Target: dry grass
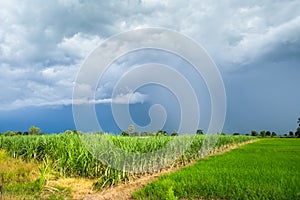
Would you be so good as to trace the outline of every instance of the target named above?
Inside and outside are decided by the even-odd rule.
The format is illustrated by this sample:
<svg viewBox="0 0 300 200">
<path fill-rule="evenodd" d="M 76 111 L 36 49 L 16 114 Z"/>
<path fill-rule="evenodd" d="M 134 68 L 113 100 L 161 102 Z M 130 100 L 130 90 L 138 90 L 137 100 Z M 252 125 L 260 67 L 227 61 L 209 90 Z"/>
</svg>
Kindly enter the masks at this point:
<svg viewBox="0 0 300 200">
<path fill-rule="evenodd" d="M 5 151 L 1 150 L 0 151 L 0 177 L 2 177 L 3 175 L 4 181 L 3 185 L 24 182 L 30 182 L 36 180 L 39 176 L 39 165 L 33 162 L 25 162 L 20 159 L 14 159 L 6 155 Z"/>
<path fill-rule="evenodd" d="M 53 189 L 62 187 L 66 188 L 70 188 L 71 194 L 74 200 L 75 199 L 82 199 L 82 197 L 87 195 L 91 193 L 93 188 L 93 184 L 94 184 L 96 180 L 91 179 L 77 178 L 60 178 L 56 180 L 50 180 L 47 182 L 46 189 L 53 190 Z"/>
</svg>

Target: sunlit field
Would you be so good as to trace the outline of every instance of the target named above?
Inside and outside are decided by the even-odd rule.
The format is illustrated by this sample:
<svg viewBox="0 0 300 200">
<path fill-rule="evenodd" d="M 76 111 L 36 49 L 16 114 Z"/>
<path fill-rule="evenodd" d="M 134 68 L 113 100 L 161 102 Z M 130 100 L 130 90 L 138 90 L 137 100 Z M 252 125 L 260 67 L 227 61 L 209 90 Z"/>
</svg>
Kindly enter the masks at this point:
<svg viewBox="0 0 300 200">
<path fill-rule="evenodd" d="M 146 160 L 132 159 L 123 170 L 116 169 L 102 162 L 95 158 L 82 142 L 80 135 L 68 132 L 60 134 L 46 135 L 12 136 L 0 136 L 0 149 L 2 149 L 2 154 L 11 161 L 16 160 L 21 163 L 32 163 L 34 171 L 30 171 L 25 173 L 33 173 L 36 175 L 22 181 L 16 181 L 20 177 L 10 178 L 11 174 L 7 170 L 3 169 L 0 174 L 5 180 L 5 188 L 4 192 L 12 194 L 18 194 L 18 189 L 14 190 L 11 188 L 17 188 L 16 184 L 25 186 L 29 182 L 33 183 L 29 186 L 34 188 L 38 191 L 42 191 L 44 187 L 51 178 L 57 179 L 61 177 L 84 178 L 94 180 L 93 190 L 97 190 L 113 186 L 119 183 L 125 183 L 147 174 L 156 173 L 165 168 L 171 169 L 181 167 L 198 160 L 209 154 L 230 146 L 256 139 L 255 137 L 247 136 L 221 136 L 217 137 L 216 144 L 205 152 L 203 152 L 202 147 L 205 135 L 187 136 L 174 136 L 128 137 L 97 134 L 86 136 L 96 143 L 103 138 L 110 141 L 117 147 L 127 152 L 134 152 L 138 155 L 141 153 L 154 152 L 171 143 L 171 141 L 176 140 L 175 145 L 171 146 L 173 151 L 169 151 L 163 155 L 159 155 L 152 157 L 156 161 Z M 181 154 L 175 154 L 181 151 L 180 147 L 188 141 L 192 141 L 190 146 Z M 114 159 L 113 155 L 118 152 L 107 149 L 107 153 Z M 155 166 L 148 164 L 151 163 L 160 164 L 160 169 L 156 166 L 155 170 L 148 169 Z M 140 166 L 145 167 L 143 171 L 127 170 L 137 168 Z M 26 176 L 22 174 L 18 176 Z M 174 159 L 174 156 L 179 156 Z"/>
<path fill-rule="evenodd" d="M 191 166 L 169 175 L 164 176 L 140 190 L 135 192 L 133 196 L 137 199 L 290 199 L 300 199 L 300 172 L 299 168 L 300 158 L 300 139 L 272 139 L 262 139 L 259 141 L 233 150 L 222 155 L 213 156 L 203 160 Z"/>
</svg>

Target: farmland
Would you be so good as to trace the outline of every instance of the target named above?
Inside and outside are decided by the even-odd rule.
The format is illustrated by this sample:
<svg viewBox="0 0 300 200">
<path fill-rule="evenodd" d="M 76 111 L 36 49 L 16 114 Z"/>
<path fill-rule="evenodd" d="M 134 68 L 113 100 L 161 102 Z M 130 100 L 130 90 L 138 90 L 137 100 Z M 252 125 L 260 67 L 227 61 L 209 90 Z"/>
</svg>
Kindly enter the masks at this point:
<svg viewBox="0 0 300 200">
<path fill-rule="evenodd" d="M 169 175 L 163 176 L 158 180 L 146 186 L 133 194 L 136 199 L 300 199 L 300 172 L 299 168 L 300 158 L 300 140 L 296 139 L 268 138 L 233 150 L 220 156 L 216 155 L 202 160 L 191 166 Z"/>
<path fill-rule="evenodd" d="M 255 139 L 255 137 L 245 136 L 218 136 L 216 143 L 213 147 L 203 151 L 203 143 L 206 137 L 202 135 L 192 136 L 178 136 L 174 137 L 166 136 L 142 137 L 127 137 L 95 134 L 89 135 L 89 139 L 81 138 L 86 136 L 70 133 L 62 133 L 64 134 L 42 135 L 16 136 L 0 136 L 0 147 L 10 159 L 21 160 L 18 162 L 31 163 L 35 164 L 37 170 L 33 173 L 38 173 L 37 180 L 33 183 L 37 184 L 38 188 L 41 188 L 47 184 L 46 173 L 51 173 L 52 178 L 57 179 L 62 177 L 85 178 L 95 180 L 93 188 L 98 189 L 109 187 L 121 182 L 127 182 L 137 178 L 143 175 L 159 171 L 163 168 L 173 168 L 183 166 L 197 160 L 214 151 L 231 145 L 241 143 Z M 94 157 L 94 153 L 84 145 L 82 141 L 92 141 L 96 143 L 104 138 L 126 152 L 134 152 L 136 156 L 145 153 L 154 152 L 163 147 L 168 146 L 170 151 L 160 152 L 165 154 L 156 155 L 149 157 L 157 160 L 147 160 L 135 159 L 135 157 L 130 157 L 130 162 L 126 163 L 125 167 L 121 170 L 105 164 Z M 106 155 L 118 157 L 117 152 L 113 152 L 113 149 L 106 149 Z M 9 180 L 9 173 L 2 171 L 0 174 L 5 180 Z M 9 181 L 7 181 L 6 188 L 9 188 Z M 187 146 L 182 144 L 189 144 Z"/>
</svg>

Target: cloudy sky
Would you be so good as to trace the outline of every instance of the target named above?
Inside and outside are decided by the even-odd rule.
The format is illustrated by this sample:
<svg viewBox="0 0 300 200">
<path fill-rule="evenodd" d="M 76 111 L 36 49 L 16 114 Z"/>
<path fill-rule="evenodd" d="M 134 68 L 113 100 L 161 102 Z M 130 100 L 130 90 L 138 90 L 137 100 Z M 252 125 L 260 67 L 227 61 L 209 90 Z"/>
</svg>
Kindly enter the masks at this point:
<svg viewBox="0 0 300 200">
<path fill-rule="evenodd" d="M 43 132 L 59 132 L 69 129 L 75 129 L 72 112 L 72 94 L 77 75 L 84 60 L 97 46 L 110 37 L 121 32 L 140 28 L 153 27 L 167 28 L 186 35 L 198 42 L 205 48 L 220 70 L 224 82 L 227 98 L 227 114 L 223 131 L 230 133 L 234 132 L 249 133 L 252 129 L 259 130 L 265 129 L 282 133 L 296 129 L 296 122 L 300 114 L 300 94 L 299 90 L 300 60 L 300 0 L 280 1 L 274 0 L 254 1 L 227 0 L 229 1 L 191 0 L 184 1 L 174 0 L 114 0 L 110 1 L 60 0 L 47 1 L 27 0 L 12 0 L 0 2 L 0 116 L 0 133 L 9 130 L 17 130 L 26 131 L 32 124 L 41 128 Z M 111 115 L 107 106 L 112 98 L 108 95 L 111 91 L 111 85 L 122 73 L 122 64 L 130 62 L 116 62 L 103 85 L 97 89 L 97 102 L 102 116 L 97 117 L 105 124 L 105 130 L 113 132 L 117 131 L 111 120 Z M 144 91 L 136 92 L 132 102 L 132 110 L 146 111 L 147 109 L 134 104 L 145 103 L 148 107 L 146 95 L 147 87 Z M 167 128 L 173 129 L 172 123 L 179 121 L 169 119 Z M 144 117 L 140 117 L 138 123 L 145 125 Z M 117 99 L 120 103 L 127 93 Z M 141 53 L 141 58 L 146 57 Z M 177 105 L 175 101 L 173 106 Z"/>
</svg>

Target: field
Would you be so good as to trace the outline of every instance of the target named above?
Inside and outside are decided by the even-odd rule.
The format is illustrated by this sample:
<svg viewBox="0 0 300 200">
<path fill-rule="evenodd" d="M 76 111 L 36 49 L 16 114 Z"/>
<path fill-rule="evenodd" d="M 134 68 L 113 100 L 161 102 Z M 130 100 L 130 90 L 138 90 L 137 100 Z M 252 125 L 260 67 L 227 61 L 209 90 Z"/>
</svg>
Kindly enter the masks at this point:
<svg viewBox="0 0 300 200">
<path fill-rule="evenodd" d="M 172 174 L 163 176 L 156 181 L 147 185 L 142 189 L 134 193 L 135 199 L 287 199 L 292 200 L 300 199 L 300 172 L 299 168 L 300 158 L 300 140 L 296 139 L 268 138 L 233 150 L 222 155 L 218 155 L 207 158 L 189 167 L 184 168 L 181 170 Z"/>
<path fill-rule="evenodd" d="M 218 149 L 255 139 L 255 137 L 243 136 L 219 136 L 214 146 L 203 151 L 203 147 L 217 137 L 212 137 L 212 140 L 204 140 L 205 136 L 201 135 L 193 136 L 177 136 L 173 137 L 167 136 L 139 137 L 128 137 L 94 134 L 87 137 L 82 135 L 64 133 L 63 134 L 28 136 L 0 136 L 0 148 L 5 159 L 2 159 L 2 167 L 5 160 L 7 167 L 0 170 L 0 177 L 4 177 L 4 195 L 12 196 L 16 195 L 25 194 L 23 188 L 27 188 L 28 196 L 33 195 L 35 199 L 43 197 L 53 199 L 53 195 L 45 194 L 44 189 L 49 188 L 47 183 L 52 180 L 71 177 L 76 179 L 85 178 L 93 180 L 93 189 L 101 189 L 112 186 L 118 183 L 131 181 L 144 175 L 159 171 L 163 168 L 173 168 L 183 166 L 199 159 L 208 154 L 212 153 Z M 123 169 L 115 169 L 109 165 L 106 165 L 93 156 L 102 152 L 102 155 L 109 156 L 111 160 L 115 160 L 120 157 L 119 152 L 105 146 L 103 141 L 108 141 L 127 152 L 126 156 L 131 161 L 126 163 L 119 161 L 123 165 Z M 10 178 L 15 172 L 10 172 L 9 165 L 14 162 L 18 163 L 14 165 L 30 166 L 22 170 L 25 172 Z M 68 188 L 59 187 L 55 188 L 51 187 L 51 192 L 55 194 L 57 198 L 70 195 Z M 158 151 L 160 155 L 152 154 L 143 160 L 135 156 L 137 155 L 154 152 L 162 147 L 167 147 L 168 151 Z M 92 142 L 101 144 L 95 153 L 95 149 L 88 149 L 81 141 Z M 19 180 L 21 177 L 28 177 L 23 180 Z"/>
</svg>

